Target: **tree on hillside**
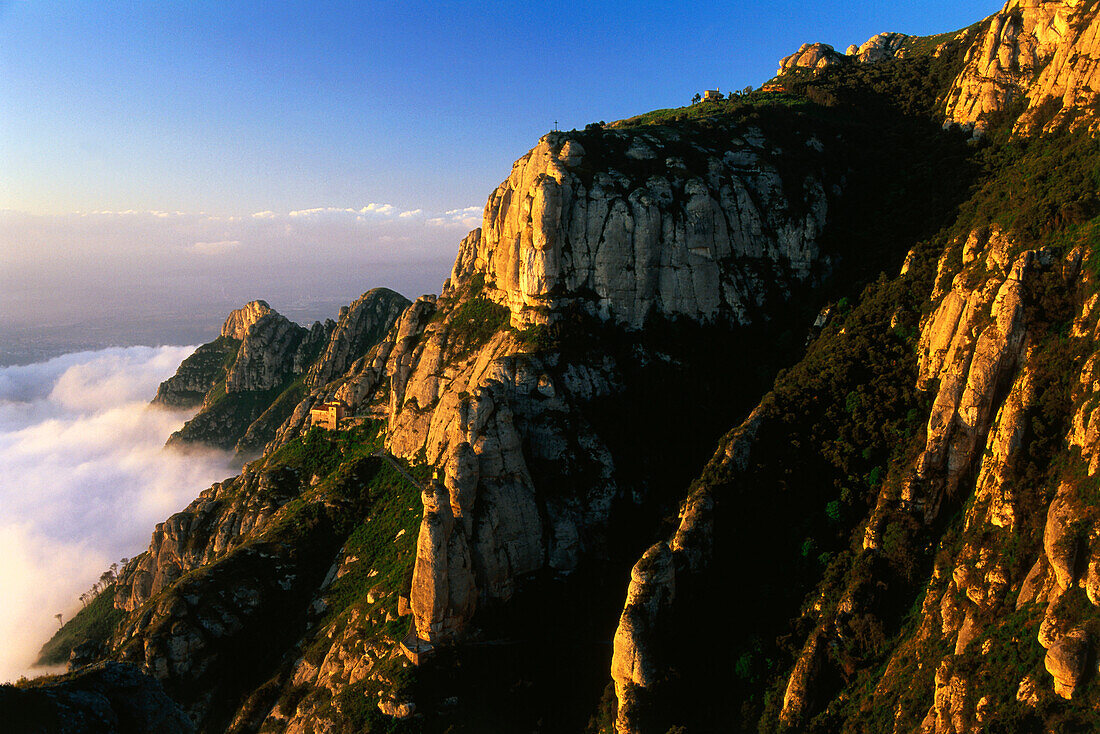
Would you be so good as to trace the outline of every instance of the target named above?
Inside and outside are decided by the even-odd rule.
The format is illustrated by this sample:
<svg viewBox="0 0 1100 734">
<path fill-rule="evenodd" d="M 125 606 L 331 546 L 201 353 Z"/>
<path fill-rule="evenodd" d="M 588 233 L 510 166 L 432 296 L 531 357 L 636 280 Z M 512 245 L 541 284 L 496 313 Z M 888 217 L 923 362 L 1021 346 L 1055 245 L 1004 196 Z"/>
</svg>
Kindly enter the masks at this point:
<svg viewBox="0 0 1100 734">
<path fill-rule="evenodd" d="M 700 102 L 701 100 L 701 96 L 698 92 L 693 96 L 692 100 L 692 104 L 696 104 Z"/>
</svg>

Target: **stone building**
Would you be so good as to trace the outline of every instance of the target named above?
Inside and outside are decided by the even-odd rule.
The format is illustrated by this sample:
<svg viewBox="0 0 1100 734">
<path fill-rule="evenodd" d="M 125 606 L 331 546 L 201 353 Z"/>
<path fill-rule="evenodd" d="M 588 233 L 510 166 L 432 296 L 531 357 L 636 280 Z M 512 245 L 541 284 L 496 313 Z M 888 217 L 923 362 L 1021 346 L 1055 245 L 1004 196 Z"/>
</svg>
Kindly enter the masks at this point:
<svg viewBox="0 0 1100 734">
<path fill-rule="evenodd" d="M 340 421 L 346 416 L 344 403 L 338 401 L 324 402 L 320 407 L 315 407 L 310 410 L 311 425 L 329 429 L 330 430 L 338 430 Z"/>
</svg>

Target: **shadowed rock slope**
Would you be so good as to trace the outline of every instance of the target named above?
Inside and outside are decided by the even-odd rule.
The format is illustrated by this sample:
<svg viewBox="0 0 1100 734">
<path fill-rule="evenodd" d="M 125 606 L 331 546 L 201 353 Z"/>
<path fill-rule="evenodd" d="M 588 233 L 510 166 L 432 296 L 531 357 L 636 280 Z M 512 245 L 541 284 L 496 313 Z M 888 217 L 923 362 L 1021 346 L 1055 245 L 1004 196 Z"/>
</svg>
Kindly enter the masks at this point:
<svg viewBox="0 0 1100 734">
<path fill-rule="evenodd" d="M 1096 517 L 1093 400 L 1096 341 L 1096 244 L 1100 147 L 1089 132 L 1097 120 L 1085 96 L 1040 137 L 1030 104 L 991 122 L 979 154 L 986 171 L 955 223 L 911 250 L 898 276 L 880 278 L 852 305 L 839 304 L 801 362 L 783 375 L 748 418 L 727 436 L 680 506 L 677 528 L 645 552 L 634 567 L 615 640 L 610 689 L 596 729 L 621 732 L 738 730 L 844 732 L 1084 731 L 1095 725 L 1098 702 L 1095 671 L 1097 609 L 1092 564 Z M 1013 3 L 968 33 L 977 39 L 945 100 L 952 110 L 992 29 L 1010 28 L 1017 48 L 1042 48 L 1044 33 L 1021 24 L 1041 9 L 1077 19 L 1048 57 L 1064 56 L 1096 18 L 1094 3 Z M 1044 76 L 1036 69 L 1011 95 L 1026 102 L 1046 94 Z M 716 609 L 726 610 L 725 625 L 746 633 L 698 638 Z M 827 89 L 830 69 L 810 83 Z M 682 706 L 689 691 L 701 705 Z M 728 598 L 731 578 L 741 602 Z"/>
</svg>

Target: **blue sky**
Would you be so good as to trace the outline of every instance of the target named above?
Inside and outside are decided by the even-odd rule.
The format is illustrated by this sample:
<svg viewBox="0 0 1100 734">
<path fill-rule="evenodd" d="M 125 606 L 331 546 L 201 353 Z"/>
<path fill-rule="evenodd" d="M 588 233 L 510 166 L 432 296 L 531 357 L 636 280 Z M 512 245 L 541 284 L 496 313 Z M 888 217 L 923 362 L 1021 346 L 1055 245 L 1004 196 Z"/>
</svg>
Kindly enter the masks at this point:
<svg viewBox="0 0 1100 734">
<path fill-rule="evenodd" d="M 0 0 L 0 320 L 39 318 L 57 297 L 39 284 L 62 281 L 92 305 L 144 292 L 148 300 L 169 294 L 184 304 L 219 295 L 218 306 L 248 297 L 301 299 L 323 281 L 333 297 L 349 300 L 373 285 L 389 285 L 410 296 L 440 288 L 461 236 L 475 224 L 489 192 L 555 120 L 565 129 L 686 103 L 697 90 L 758 85 L 773 75 L 779 59 L 807 41 L 826 41 L 841 50 L 886 29 L 925 35 L 963 27 L 999 9 L 999 2 L 677 2 L 353 2 L 63 2 Z"/>
<path fill-rule="evenodd" d="M 777 60 L 805 41 L 824 40 L 841 49 L 885 29 L 923 34 L 963 27 L 1000 7 L 994 2 L 816 2 L 590 2 L 585 4 L 413 2 L 302 3 L 179 2 L 101 3 L 9 2 L 0 11 L 0 99 L 4 99 L 0 137 L 6 174 L 0 207 L 40 213 L 92 209 L 199 210 L 224 214 L 387 201 L 403 209 L 446 209 L 480 203 L 514 160 L 557 120 L 566 128 L 684 103 L 698 88 L 758 84 L 774 73 Z"/>
</svg>

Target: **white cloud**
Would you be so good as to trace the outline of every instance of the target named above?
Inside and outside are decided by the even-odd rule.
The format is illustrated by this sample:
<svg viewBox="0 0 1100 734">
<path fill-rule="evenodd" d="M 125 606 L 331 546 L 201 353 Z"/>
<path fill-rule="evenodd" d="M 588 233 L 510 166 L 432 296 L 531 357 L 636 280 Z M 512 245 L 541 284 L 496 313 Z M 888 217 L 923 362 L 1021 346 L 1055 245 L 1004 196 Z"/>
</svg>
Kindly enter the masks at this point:
<svg viewBox="0 0 1100 734">
<path fill-rule="evenodd" d="M 418 208 L 418 209 L 408 211 L 404 211 L 399 214 L 399 218 L 407 218 L 416 216 L 422 213 L 423 210 Z"/>
<path fill-rule="evenodd" d="M 176 211 L 171 212 L 158 210 L 139 210 L 129 209 L 120 211 L 104 210 L 99 210 L 74 212 L 77 216 L 88 217 L 103 217 L 118 218 L 149 217 L 159 219 L 178 218 L 192 216 L 186 212 Z"/>
<path fill-rule="evenodd" d="M 318 207 L 316 208 L 290 211 L 287 216 L 294 217 L 306 217 L 324 213 L 346 212 L 352 210 L 338 209 L 330 207 Z"/>
<path fill-rule="evenodd" d="M 293 218 L 322 216 L 326 215 L 331 216 L 352 215 L 358 216 L 365 215 L 375 215 L 383 217 L 389 217 L 393 215 L 404 216 L 410 212 L 400 212 L 393 204 L 372 202 L 357 209 L 349 207 L 317 207 L 308 209 L 292 210 L 286 215 Z M 272 218 L 278 215 L 268 212 L 262 214 L 272 214 Z M 419 208 L 412 213 L 420 213 Z"/>
<path fill-rule="evenodd" d="M 482 224 L 482 208 L 474 206 L 449 210 L 441 215 L 427 219 L 427 224 L 438 227 L 462 227 L 468 229 L 476 228 Z"/>
<path fill-rule="evenodd" d="M 373 213 L 385 216 L 391 215 L 397 210 L 392 204 L 377 204 L 372 202 L 358 211 L 361 214 Z"/>
<path fill-rule="evenodd" d="M 153 526 L 187 504 L 203 489 L 232 472 L 227 455 L 211 452 L 181 454 L 161 448 L 167 437 L 187 416 L 146 407 L 159 382 L 171 374 L 192 347 L 133 347 L 66 355 L 41 364 L 0 368 L 0 556 L 0 588 L 5 590 L 0 612 L 0 681 L 38 672 L 28 668 L 56 627 L 56 612 L 68 619 L 80 608 L 78 598 L 111 563 L 146 549 Z"/>
</svg>

